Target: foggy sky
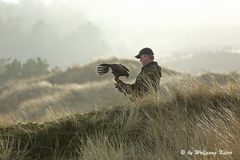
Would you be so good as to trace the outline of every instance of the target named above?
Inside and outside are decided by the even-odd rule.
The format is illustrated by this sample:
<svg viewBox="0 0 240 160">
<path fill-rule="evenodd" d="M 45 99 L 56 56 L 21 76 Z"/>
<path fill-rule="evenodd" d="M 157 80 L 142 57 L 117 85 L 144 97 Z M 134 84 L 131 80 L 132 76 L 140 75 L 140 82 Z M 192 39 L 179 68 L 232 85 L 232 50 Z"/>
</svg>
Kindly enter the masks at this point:
<svg viewBox="0 0 240 160">
<path fill-rule="evenodd" d="M 90 1 L 72 0 L 22 0 L 17 3 L 7 3 L 8 0 L 0 1 L 0 58 L 18 58 L 24 60 L 28 58 L 41 57 L 47 59 L 52 65 L 67 66 L 70 64 L 83 64 L 91 61 L 99 57 L 108 57 L 115 56 L 125 58 L 131 58 L 135 56 L 140 49 L 147 46 L 153 48 L 157 55 L 155 56 L 158 60 L 174 52 L 182 53 L 186 50 L 191 50 L 202 48 L 211 48 L 225 46 L 240 47 L 240 24 L 239 20 L 240 14 L 238 7 L 238 1 L 214 0 L 210 2 L 204 0 L 200 2 L 187 0 L 179 1 L 170 0 L 169 2 L 149 0 L 140 2 L 136 0 L 127 1 L 127 0 L 117 1 L 104 0 L 100 1 L 94 0 Z"/>
<path fill-rule="evenodd" d="M 7 4 L 3 2 L 0 2 L 0 56 L 5 57 L 18 58 L 24 60 L 33 57 L 41 57 L 47 59 L 52 65 L 65 66 L 70 64 L 85 63 L 91 61 L 97 55 L 103 56 L 108 54 L 112 51 L 109 46 L 102 37 L 102 32 L 97 25 L 89 21 L 85 15 L 80 11 L 72 13 L 68 13 L 68 9 L 66 9 L 62 6 L 53 6 L 54 10 L 50 7 L 46 7 L 43 3 L 33 0 L 25 0 L 17 4 Z"/>
</svg>

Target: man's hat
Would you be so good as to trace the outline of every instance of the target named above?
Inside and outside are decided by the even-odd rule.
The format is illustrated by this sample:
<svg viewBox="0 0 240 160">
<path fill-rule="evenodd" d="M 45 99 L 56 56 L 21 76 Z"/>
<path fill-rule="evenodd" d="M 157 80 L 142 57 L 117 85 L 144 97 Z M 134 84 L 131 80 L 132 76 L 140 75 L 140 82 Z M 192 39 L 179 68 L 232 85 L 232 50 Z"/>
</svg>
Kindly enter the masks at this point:
<svg viewBox="0 0 240 160">
<path fill-rule="evenodd" d="M 141 55 L 145 54 L 154 55 L 154 54 L 151 48 L 144 48 L 140 50 L 138 55 L 134 56 L 139 59 L 141 56 Z"/>
</svg>

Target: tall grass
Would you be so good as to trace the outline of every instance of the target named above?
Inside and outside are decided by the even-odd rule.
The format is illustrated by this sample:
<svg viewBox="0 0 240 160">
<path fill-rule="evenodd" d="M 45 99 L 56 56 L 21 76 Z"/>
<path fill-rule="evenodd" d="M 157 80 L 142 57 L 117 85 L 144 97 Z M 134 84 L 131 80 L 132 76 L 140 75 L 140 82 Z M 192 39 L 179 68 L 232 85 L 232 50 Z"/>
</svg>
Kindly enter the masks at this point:
<svg viewBox="0 0 240 160">
<path fill-rule="evenodd" d="M 240 86 L 238 81 L 231 82 L 224 84 L 220 84 L 214 81 L 207 83 L 197 78 L 190 77 L 179 81 L 173 81 L 162 89 L 170 91 L 163 95 L 146 97 L 134 102 L 123 103 L 109 109 L 107 108 L 82 114 L 69 115 L 51 122 L 47 122 L 42 124 L 29 123 L 25 124 L 18 124 L 1 128 L 1 149 L 0 155 L 2 159 L 10 159 L 15 156 L 23 157 L 26 159 L 82 159 L 87 160 L 98 159 L 102 160 L 123 159 L 135 160 L 156 159 L 176 159 L 185 160 L 192 159 L 197 160 L 214 159 L 218 160 L 239 159 L 240 155 Z M 223 150 L 226 155 L 219 154 Z M 216 155 L 206 155 L 211 153 L 216 153 Z"/>
<path fill-rule="evenodd" d="M 102 61 L 97 61 L 85 66 L 75 66 L 67 70 L 36 78 L 12 81 L 0 87 L 0 131 L 0 159 L 6 160 L 29 159 L 52 160 L 79 159 L 89 160 L 96 159 L 108 160 L 116 159 L 143 160 L 148 159 L 155 160 L 174 159 L 185 160 L 192 159 L 197 160 L 214 159 L 218 160 L 239 159 L 240 153 L 240 85 L 239 74 L 222 75 L 210 73 L 198 76 L 185 75 L 164 69 L 161 81 L 160 93 L 130 101 L 124 96 L 119 94 L 114 88 L 112 76 L 107 75 L 98 79 L 95 75 L 95 67 Z M 113 59 L 117 63 L 121 63 L 129 66 L 134 78 L 140 66 L 132 61 Z M 205 155 L 211 151 L 217 155 Z M 219 154 L 223 150 L 226 155 Z"/>
</svg>

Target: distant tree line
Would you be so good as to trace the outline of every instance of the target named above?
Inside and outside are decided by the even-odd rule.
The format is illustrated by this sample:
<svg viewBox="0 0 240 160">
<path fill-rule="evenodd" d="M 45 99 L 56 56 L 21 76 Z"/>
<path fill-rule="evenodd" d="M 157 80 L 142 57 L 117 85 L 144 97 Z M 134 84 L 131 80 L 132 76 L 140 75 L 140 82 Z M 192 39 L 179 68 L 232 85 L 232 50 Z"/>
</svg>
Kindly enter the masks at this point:
<svg viewBox="0 0 240 160">
<path fill-rule="evenodd" d="M 11 60 L 9 59 L 0 59 L 0 80 L 1 82 L 19 78 L 25 78 L 34 76 L 41 75 L 49 73 L 49 65 L 47 61 L 40 58 L 35 58 L 37 59 L 29 59 L 24 62 L 22 62 L 16 59 Z"/>
</svg>

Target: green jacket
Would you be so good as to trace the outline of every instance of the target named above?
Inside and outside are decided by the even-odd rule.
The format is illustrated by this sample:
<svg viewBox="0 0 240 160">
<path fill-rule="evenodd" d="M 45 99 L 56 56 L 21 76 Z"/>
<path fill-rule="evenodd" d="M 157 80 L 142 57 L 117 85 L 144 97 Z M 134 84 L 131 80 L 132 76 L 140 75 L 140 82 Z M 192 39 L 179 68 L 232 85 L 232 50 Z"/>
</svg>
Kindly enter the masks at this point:
<svg viewBox="0 0 240 160">
<path fill-rule="evenodd" d="M 148 95 L 152 93 L 157 93 L 159 90 L 160 79 L 162 75 L 161 68 L 158 64 L 158 63 L 153 61 L 146 65 L 142 67 L 141 71 L 137 77 L 135 83 L 131 84 L 123 83 L 123 91 L 124 89 L 125 93 L 130 94 L 135 98 L 136 97 L 141 97 L 145 95 Z"/>
</svg>

